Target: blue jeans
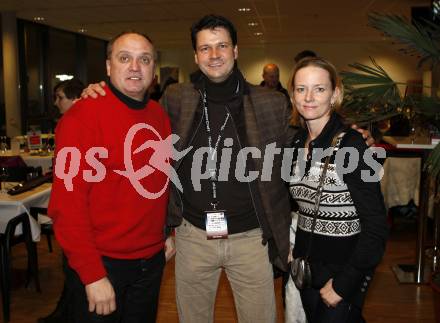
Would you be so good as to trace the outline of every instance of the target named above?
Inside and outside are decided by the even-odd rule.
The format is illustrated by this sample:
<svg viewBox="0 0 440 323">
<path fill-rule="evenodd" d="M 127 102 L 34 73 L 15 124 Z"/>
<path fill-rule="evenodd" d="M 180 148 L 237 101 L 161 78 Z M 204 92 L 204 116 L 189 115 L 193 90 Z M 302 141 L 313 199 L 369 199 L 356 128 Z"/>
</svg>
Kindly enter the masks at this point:
<svg viewBox="0 0 440 323">
<path fill-rule="evenodd" d="M 165 263 L 165 258 L 163 250 L 150 258 L 130 260 L 103 257 L 103 262 L 107 272 L 107 277 L 112 284 L 116 295 L 116 311 L 108 315 L 99 315 L 94 312 L 89 312 L 87 299 L 84 286 L 76 272 L 69 267 L 66 271 L 66 283 L 68 287 L 74 294 L 71 306 L 74 314 L 74 323 L 154 323 L 156 320 L 159 292 L 163 270 Z"/>
<path fill-rule="evenodd" d="M 362 317 L 360 308 L 343 300 L 335 307 L 328 307 L 322 300 L 318 289 L 311 288 L 307 288 L 300 291 L 302 303 L 306 314 L 308 323 L 361 323 L 365 322 Z"/>
</svg>

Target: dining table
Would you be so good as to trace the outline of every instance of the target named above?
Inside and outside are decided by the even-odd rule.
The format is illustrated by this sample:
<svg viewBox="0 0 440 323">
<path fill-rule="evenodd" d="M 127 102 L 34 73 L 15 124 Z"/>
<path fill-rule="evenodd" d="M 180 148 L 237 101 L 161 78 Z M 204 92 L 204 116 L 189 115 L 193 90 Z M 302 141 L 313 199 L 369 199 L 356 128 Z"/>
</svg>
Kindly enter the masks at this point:
<svg viewBox="0 0 440 323">
<path fill-rule="evenodd" d="M 414 264 L 401 264 L 393 265 L 392 269 L 395 274 L 398 281 L 402 283 L 413 283 L 420 284 L 428 282 L 430 269 L 426 265 L 426 234 L 427 220 L 428 216 L 434 217 L 434 212 L 432 207 L 433 201 L 430 188 L 430 177 L 424 166 L 427 158 L 436 145 L 431 143 L 428 138 L 419 138 L 415 140 L 409 137 L 384 137 L 383 140 L 392 147 L 387 150 L 387 158 L 384 164 L 384 178 L 381 184 L 385 199 L 385 203 L 389 207 L 393 206 L 393 199 L 386 195 L 394 191 L 400 193 L 394 194 L 396 205 L 404 205 L 409 199 L 413 199 L 418 207 L 416 249 L 416 258 Z M 394 182 L 389 179 L 395 179 Z M 436 252 L 436 246 L 434 252 Z"/>
<path fill-rule="evenodd" d="M 4 233 L 9 220 L 25 212 L 28 214 L 30 223 L 32 237 L 33 241 L 39 241 L 41 230 L 39 221 L 31 216 L 30 211 L 30 207 L 36 207 L 47 208 L 50 197 L 52 185 L 51 183 L 45 183 L 41 185 L 19 194 L 13 195 L 7 194 L 9 193 L 0 192 L 0 233 Z M 6 188 L 11 188 L 18 183 L 12 183 L 6 182 Z M 21 228 L 17 228 L 17 230 L 21 230 Z M 17 232 L 15 233 L 19 234 L 22 232 Z"/>
</svg>

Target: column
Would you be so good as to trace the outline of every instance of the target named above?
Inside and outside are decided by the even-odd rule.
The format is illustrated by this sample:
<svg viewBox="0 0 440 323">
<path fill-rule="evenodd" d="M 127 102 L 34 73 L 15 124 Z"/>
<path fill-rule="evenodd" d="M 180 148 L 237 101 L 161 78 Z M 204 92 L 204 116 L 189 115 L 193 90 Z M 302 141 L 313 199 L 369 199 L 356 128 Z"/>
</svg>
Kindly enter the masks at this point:
<svg viewBox="0 0 440 323">
<path fill-rule="evenodd" d="M 6 118 L 6 132 L 9 137 L 21 135 L 21 115 L 19 85 L 19 63 L 18 54 L 17 31 L 17 24 L 15 12 L 1 12 L 2 28 L 2 34 L 4 82 L 5 108 Z"/>
</svg>

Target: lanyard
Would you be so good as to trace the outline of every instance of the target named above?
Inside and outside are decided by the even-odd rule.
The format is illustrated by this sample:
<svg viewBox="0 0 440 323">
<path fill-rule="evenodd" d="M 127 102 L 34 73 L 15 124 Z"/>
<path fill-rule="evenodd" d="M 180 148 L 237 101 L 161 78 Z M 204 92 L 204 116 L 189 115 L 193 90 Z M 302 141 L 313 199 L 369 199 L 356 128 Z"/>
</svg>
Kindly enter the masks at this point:
<svg viewBox="0 0 440 323">
<path fill-rule="evenodd" d="M 207 167 L 210 175 L 210 179 L 212 187 L 212 200 L 211 204 L 214 210 L 216 210 L 218 204 L 217 197 L 217 189 L 216 185 L 217 177 L 217 165 L 214 160 L 217 153 L 218 147 L 222 137 L 225 128 L 230 116 L 229 112 L 227 112 L 225 120 L 220 128 L 218 137 L 213 148 L 212 144 L 212 140 L 211 129 L 209 120 L 207 103 L 206 92 L 203 92 L 203 106 L 205 118 L 205 122 L 206 130 L 208 137 L 209 155 L 207 161 Z"/>
</svg>

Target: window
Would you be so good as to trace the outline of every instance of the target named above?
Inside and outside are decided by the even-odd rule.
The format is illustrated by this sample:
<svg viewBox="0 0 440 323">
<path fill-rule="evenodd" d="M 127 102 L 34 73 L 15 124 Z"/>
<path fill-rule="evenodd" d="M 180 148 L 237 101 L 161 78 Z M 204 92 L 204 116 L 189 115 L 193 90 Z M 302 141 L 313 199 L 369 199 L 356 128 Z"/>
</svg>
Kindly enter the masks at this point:
<svg viewBox="0 0 440 323">
<path fill-rule="evenodd" d="M 106 79 L 106 68 L 105 64 L 106 56 L 106 43 L 105 41 L 92 38 L 87 38 L 87 56 L 86 54 L 87 60 L 86 66 L 87 74 L 87 83 L 95 83 Z"/>
<path fill-rule="evenodd" d="M 43 65 L 42 66 L 43 58 L 43 35 L 41 26 L 34 24 L 24 24 L 23 28 L 24 52 L 24 63 L 26 68 L 24 72 L 24 90 L 26 97 L 26 101 L 21 103 L 25 105 L 23 111 L 28 118 L 37 117 L 44 113 L 44 98 Z"/>
<path fill-rule="evenodd" d="M 77 77 L 86 84 L 106 79 L 105 60 L 106 41 L 101 40 L 74 33 L 61 30 L 23 20 L 18 20 L 18 28 L 20 68 L 21 102 L 22 108 L 22 132 L 25 133 L 34 124 L 44 132 L 54 130 L 55 123 L 59 116 L 58 111 L 53 104 L 53 89 L 56 84 L 67 77 Z M 0 105 L 3 92 L 1 88 L 0 97 Z M 5 113 L 3 108 L 0 113 Z"/>
<path fill-rule="evenodd" d="M 4 91 L 3 64 L 2 42 L 0 42 L 0 135 L 6 135 L 6 123 L 5 104 Z M 0 18 L 0 35 L 3 35 L 2 34 L 1 15 Z"/>
</svg>

